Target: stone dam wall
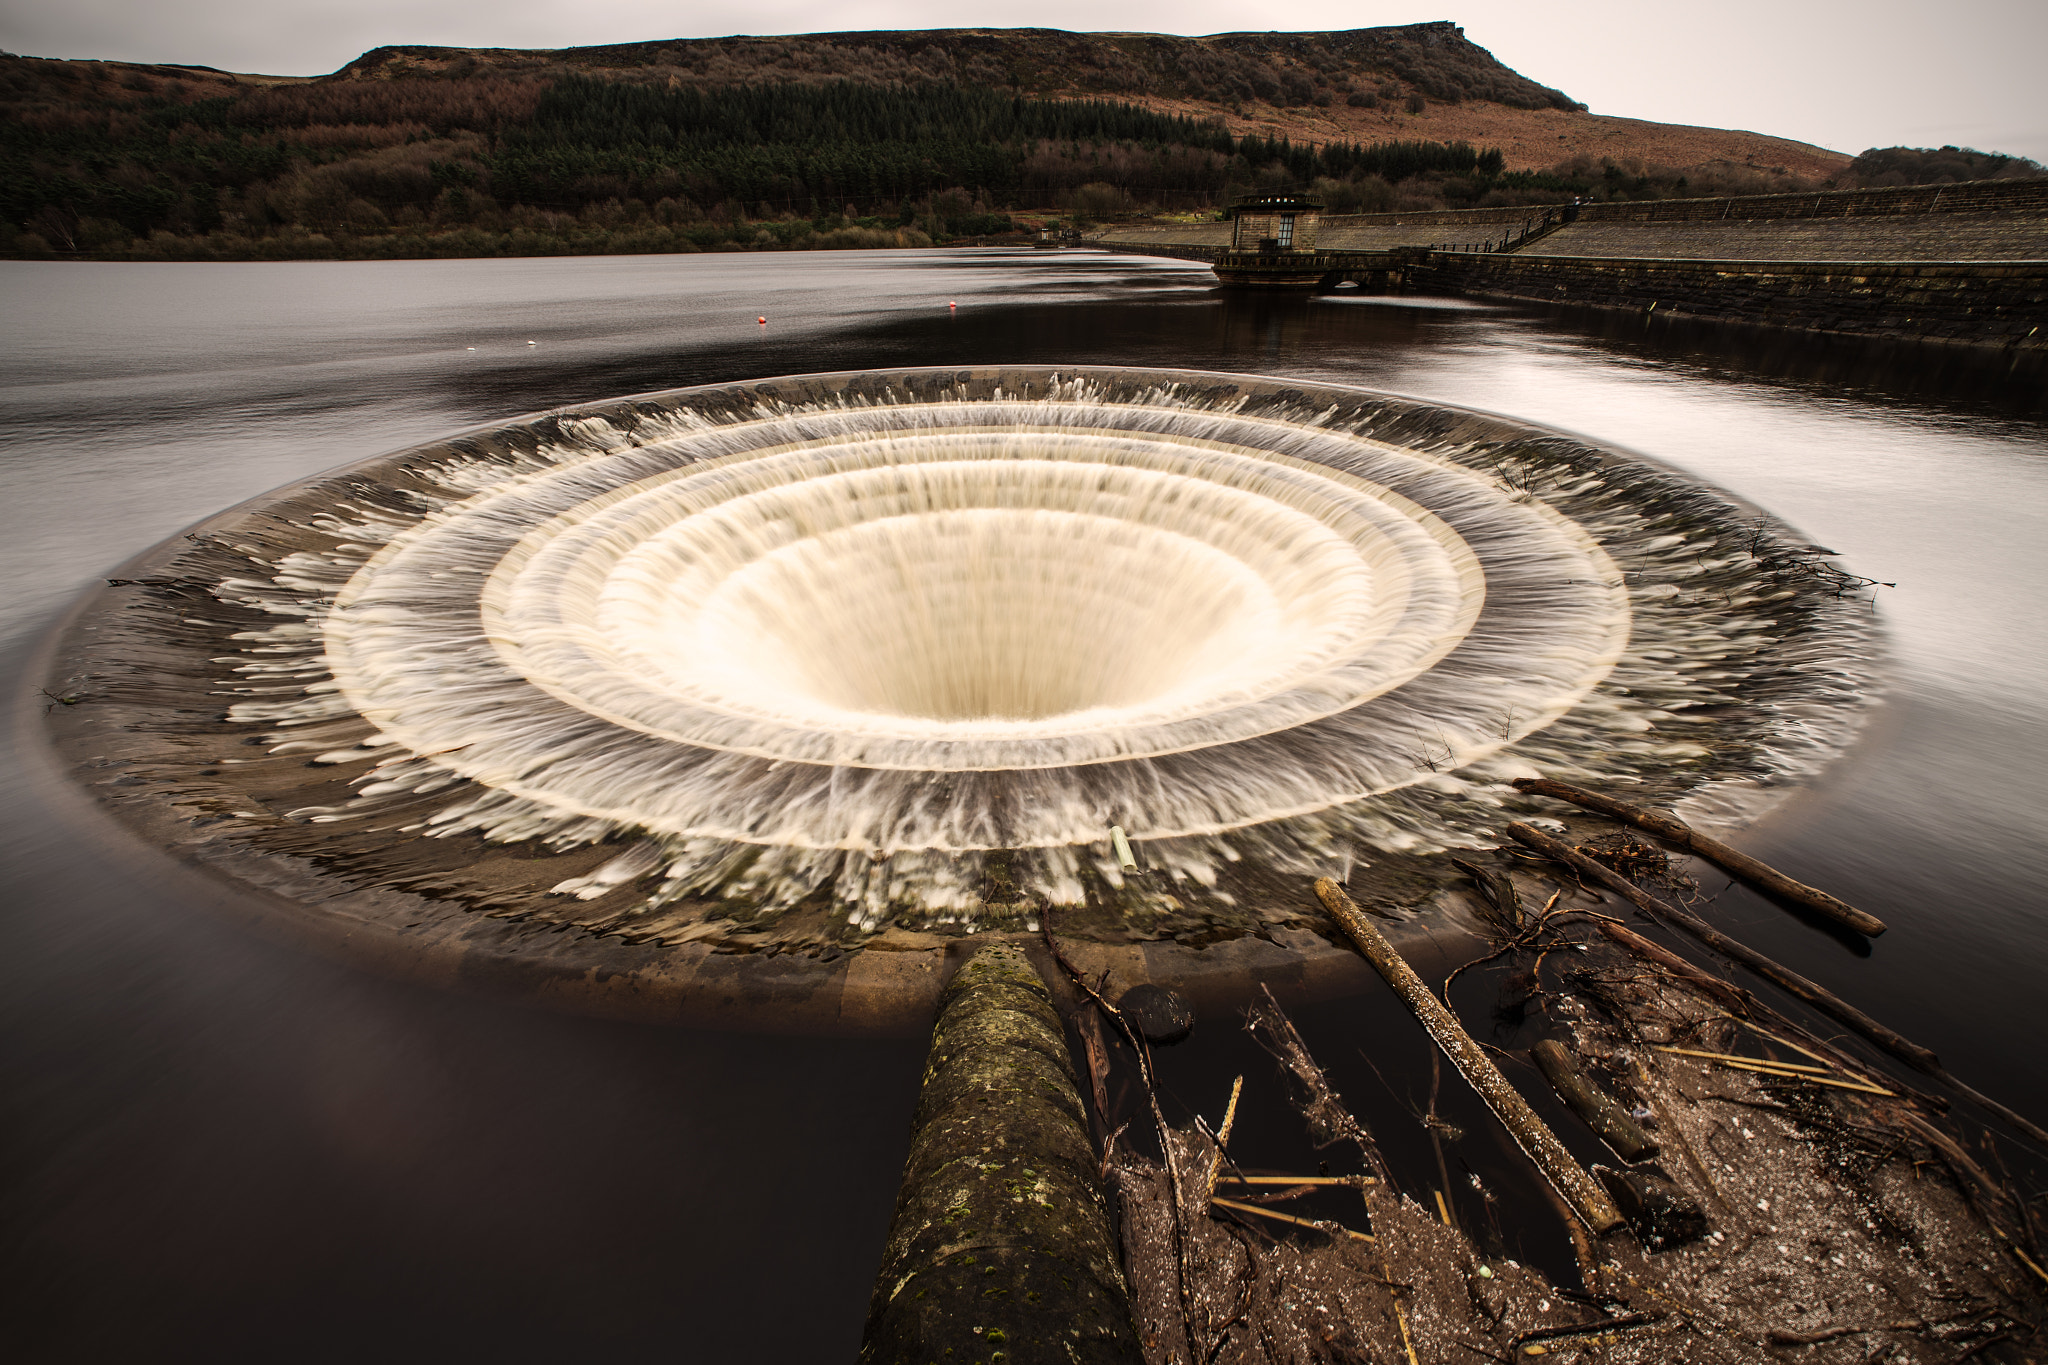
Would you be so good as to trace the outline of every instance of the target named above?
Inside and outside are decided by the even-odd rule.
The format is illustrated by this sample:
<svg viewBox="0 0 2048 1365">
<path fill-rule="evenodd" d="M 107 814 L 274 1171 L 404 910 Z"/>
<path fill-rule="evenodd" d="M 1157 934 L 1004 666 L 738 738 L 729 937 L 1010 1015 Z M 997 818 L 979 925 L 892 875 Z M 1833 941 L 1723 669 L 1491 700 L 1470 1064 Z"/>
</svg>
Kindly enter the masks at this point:
<svg viewBox="0 0 2048 1365">
<path fill-rule="evenodd" d="M 2048 348 L 2048 261 L 1871 263 L 1613 259 L 1532 254 L 1425 252 L 1410 264 L 1406 283 L 1413 290 L 1486 298 L 1668 314 L 1811 331 L 2039 349 Z"/>
<path fill-rule="evenodd" d="M 1851 219 L 1579 221 L 1548 233 L 1523 249 L 1540 255 L 1608 258 L 1780 261 L 2015 261 L 2048 259 L 2048 212 L 1951 215 L 1874 216 Z"/>
<path fill-rule="evenodd" d="M 2048 178 L 1941 186 L 1580 206 L 1574 219 L 1508 252 L 1443 249 L 1500 236 L 1546 211 L 1542 207 L 1334 216 L 1323 219 L 1317 245 L 1324 252 L 1375 253 L 1382 269 L 1396 262 L 1402 289 L 1500 299 L 1672 314 L 1827 332 L 2048 350 Z M 1213 261 L 1228 241 L 1228 223 L 1110 229 L 1093 243 L 1105 249 Z"/>
<path fill-rule="evenodd" d="M 1659 201 L 1627 201 L 1582 205 L 1581 221 L 1714 221 L 1820 219 L 1931 214 L 1956 214 L 2021 212 L 2048 213 L 2048 178 L 1964 182 L 1960 184 Z"/>
</svg>

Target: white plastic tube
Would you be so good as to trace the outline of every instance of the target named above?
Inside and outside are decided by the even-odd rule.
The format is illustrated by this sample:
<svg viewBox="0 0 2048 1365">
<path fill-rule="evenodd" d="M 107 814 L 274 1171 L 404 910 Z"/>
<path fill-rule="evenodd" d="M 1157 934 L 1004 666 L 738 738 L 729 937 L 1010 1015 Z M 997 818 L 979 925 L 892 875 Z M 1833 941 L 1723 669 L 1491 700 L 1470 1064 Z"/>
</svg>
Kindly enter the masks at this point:
<svg viewBox="0 0 2048 1365">
<path fill-rule="evenodd" d="M 1120 826 L 1112 826 L 1110 833 L 1120 868 L 1125 871 L 1137 871 L 1137 865 L 1124 829 Z"/>
</svg>

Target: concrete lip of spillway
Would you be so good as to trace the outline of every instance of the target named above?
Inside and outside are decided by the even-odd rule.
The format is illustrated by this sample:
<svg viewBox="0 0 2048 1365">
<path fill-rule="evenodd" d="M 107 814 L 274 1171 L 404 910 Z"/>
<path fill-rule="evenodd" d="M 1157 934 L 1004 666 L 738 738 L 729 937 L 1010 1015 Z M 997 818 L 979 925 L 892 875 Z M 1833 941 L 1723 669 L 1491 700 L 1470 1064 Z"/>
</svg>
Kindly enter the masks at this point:
<svg viewBox="0 0 2048 1365">
<path fill-rule="evenodd" d="M 230 509 L 140 557 L 80 607 L 52 648 L 50 727 L 71 773 L 142 838 L 240 889 L 236 903 L 268 925 L 408 977 L 508 988 L 592 1011 L 797 1031 L 900 1031 L 923 1023 L 952 967 L 988 935 L 1036 935 L 1049 912 L 1076 959 L 1123 982 L 1170 981 L 1206 1004 L 1239 998 L 1260 979 L 1334 992 L 1364 980 L 1349 950 L 1332 946 L 1308 885 L 1334 872 L 1405 937 L 1458 932 L 1446 850 L 1483 845 L 1521 801 L 1505 783 L 1540 773 L 1613 781 L 1724 826 L 1750 817 L 1854 735 L 1872 667 L 1868 617 L 1796 534 L 1736 500 L 1637 456 L 1506 418 L 1338 386 L 1157 369 L 995 367 L 803 376 L 641 395 L 527 417 L 347 466 Z M 1119 868 L 1109 826 L 1131 830 L 1142 870 Z"/>
</svg>

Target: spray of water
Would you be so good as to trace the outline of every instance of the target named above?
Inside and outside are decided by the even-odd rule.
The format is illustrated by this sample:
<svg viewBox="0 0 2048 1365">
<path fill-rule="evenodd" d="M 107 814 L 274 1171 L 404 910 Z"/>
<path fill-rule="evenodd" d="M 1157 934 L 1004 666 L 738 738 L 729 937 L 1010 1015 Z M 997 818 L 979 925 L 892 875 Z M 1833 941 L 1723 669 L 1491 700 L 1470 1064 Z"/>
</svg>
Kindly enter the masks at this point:
<svg viewBox="0 0 2048 1365">
<path fill-rule="evenodd" d="M 1783 776 L 1840 741 L 1828 704 L 1856 686 L 1848 671 L 1814 666 L 1845 640 L 1773 629 L 1766 574 L 1735 508 L 1667 473 L 1525 429 L 1339 390 L 1271 394 L 1168 377 L 1019 374 L 915 393 L 677 394 L 510 430 L 404 459 L 409 498 L 337 505 L 305 525 L 322 539 L 216 591 L 282 620 L 239 635 L 234 722 L 268 729 L 272 749 L 362 767 L 349 802 L 295 812 L 301 821 L 360 821 L 401 803 L 407 839 L 468 833 L 564 848 L 625 837 L 624 853 L 553 890 L 652 917 L 687 897 L 721 897 L 767 913 L 825 891 L 857 932 L 894 922 L 975 927 L 990 858 L 1037 898 L 1059 904 L 1125 882 L 1107 846 L 1111 824 L 1129 829 L 1162 879 L 1151 896 L 1211 888 L 1235 859 L 1304 871 L 1473 841 L 1507 777 L 1542 769 L 1632 777 L 1693 767 L 1702 780 Z M 1776 750 L 1750 745 L 1732 766 L 1716 723 L 1763 672 L 1779 680 Z"/>
</svg>

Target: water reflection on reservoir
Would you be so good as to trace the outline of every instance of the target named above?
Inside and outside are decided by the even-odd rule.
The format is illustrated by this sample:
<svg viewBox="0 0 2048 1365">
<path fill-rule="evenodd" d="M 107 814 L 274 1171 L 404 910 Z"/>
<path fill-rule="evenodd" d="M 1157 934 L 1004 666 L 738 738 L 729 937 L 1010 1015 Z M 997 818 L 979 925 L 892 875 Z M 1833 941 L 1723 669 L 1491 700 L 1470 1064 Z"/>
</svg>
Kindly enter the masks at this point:
<svg viewBox="0 0 2048 1365">
<path fill-rule="evenodd" d="M 0 625 L 9 695 L 23 700 L 4 792 L 0 1053 L 8 1109 L 6 1341 L 18 1358 L 419 1359 L 459 1352 L 514 1359 L 670 1354 L 685 1340 L 705 1359 L 814 1360 L 851 1356 L 900 1161 L 923 1041 L 790 1040 L 619 1025 L 507 1006 L 482 979 L 433 990 L 372 979 L 247 932 L 206 884 L 181 879 L 38 774 L 33 643 L 77 592 L 133 554 L 224 506 L 345 461 L 554 404 L 692 383 L 907 364 L 1131 364 L 1250 371 L 1389 389 L 1583 431 L 1693 472 L 1785 517 L 1857 572 L 1898 585 L 1877 595 L 1894 684 L 1884 717 L 1855 751 L 1746 840 L 1748 848 L 1891 922 L 1868 959 L 1735 890 L 1709 908 L 1722 925 L 1940 1052 L 1956 1072 L 2039 1116 L 2048 1063 L 2028 1038 L 2048 955 L 2038 888 L 2048 882 L 2048 638 L 2036 625 L 2048 563 L 2048 448 L 2041 376 L 2006 357 L 1507 307 L 1219 295 L 1200 266 L 1085 254 L 987 251 L 275 265 L 0 264 L 11 326 L 0 343 L 0 424 L 8 476 Z M 1355 1028 L 1404 1048 L 1401 1017 L 1367 1001 L 1311 1011 L 1302 1022 L 1346 1097 L 1395 1128 L 1399 1108 L 1357 1056 Z M 1173 1064 L 1174 1101 L 1213 1109 L 1238 1059 L 1225 1021 L 1209 1021 Z"/>
</svg>

